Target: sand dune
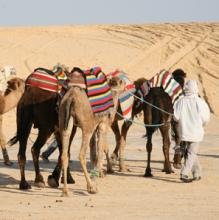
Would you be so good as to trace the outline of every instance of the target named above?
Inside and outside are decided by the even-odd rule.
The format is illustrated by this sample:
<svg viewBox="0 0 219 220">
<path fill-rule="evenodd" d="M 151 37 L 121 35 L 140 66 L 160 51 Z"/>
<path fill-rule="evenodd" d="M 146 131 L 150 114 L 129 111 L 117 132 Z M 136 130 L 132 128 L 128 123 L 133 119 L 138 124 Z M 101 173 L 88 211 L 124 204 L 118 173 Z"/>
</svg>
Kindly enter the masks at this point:
<svg viewBox="0 0 219 220">
<path fill-rule="evenodd" d="M 184 69 L 188 74 L 188 78 L 194 78 L 199 80 L 202 93 L 208 101 L 212 110 L 217 116 L 219 113 L 219 99 L 215 98 L 219 91 L 219 77 L 218 73 L 219 67 L 219 23 L 193 23 L 189 24 L 173 24 L 151 25 L 137 25 L 79 26 L 47 27 L 11 28 L 0 28 L 0 66 L 9 64 L 15 66 L 19 75 L 24 77 L 32 71 L 35 67 L 42 66 L 50 68 L 57 62 L 62 62 L 70 67 L 77 66 L 88 68 L 98 65 L 102 67 L 105 72 L 114 70 L 116 68 L 122 69 L 128 73 L 133 79 L 139 76 L 151 77 L 159 71 L 164 68 L 172 70 L 179 67 Z"/>
<path fill-rule="evenodd" d="M 155 177 L 151 179 L 141 178 L 144 172 L 146 156 L 145 151 L 145 140 L 140 138 L 145 131 L 143 127 L 133 126 L 128 135 L 128 143 L 126 157 L 132 172 L 128 173 L 111 175 L 98 181 L 99 189 L 99 194 L 92 196 L 86 193 L 85 181 L 79 165 L 78 158 L 80 139 L 80 133 L 73 144 L 72 155 L 74 161 L 71 165 L 76 181 L 76 185 L 70 187 L 72 192 L 70 198 L 60 198 L 61 191 L 56 189 L 39 189 L 35 187 L 29 192 L 18 191 L 19 172 L 16 157 L 18 145 L 9 149 L 10 156 L 15 163 L 12 168 L 6 168 L 0 158 L 0 219 L 99 219 L 188 219 L 198 218 L 202 220 L 219 218 L 218 204 L 219 200 L 219 160 L 219 132 L 219 94 L 219 23 L 205 23 L 134 25 L 117 25 L 65 26 L 0 28 L 0 66 L 11 65 L 15 67 L 19 76 L 24 78 L 37 67 L 51 67 L 58 62 L 63 63 L 70 67 L 78 66 L 84 68 L 88 68 L 98 65 L 107 73 L 118 68 L 123 70 L 129 74 L 130 78 L 135 79 L 142 76 L 149 78 L 164 68 L 172 70 L 182 68 L 187 72 L 188 78 L 197 79 L 199 83 L 201 95 L 207 100 L 212 112 L 212 120 L 208 126 L 205 140 L 201 146 L 200 157 L 204 172 L 203 181 L 186 185 L 180 183 L 178 169 L 171 176 L 161 173 L 163 159 L 160 136 L 156 135 L 154 142 L 155 147 L 152 156 L 153 160 L 152 167 Z M 4 116 L 4 128 L 6 139 L 12 138 L 16 130 L 15 121 L 15 109 Z M 29 140 L 27 154 L 27 174 L 28 180 L 34 180 L 33 165 L 31 161 L 30 147 L 32 143 Z M 57 152 L 51 157 L 53 161 L 49 164 L 41 163 L 45 180 L 54 167 L 57 156 Z M 109 136 L 111 152 L 114 145 L 112 132 Z M 173 153 L 171 149 L 171 159 Z"/>
</svg>

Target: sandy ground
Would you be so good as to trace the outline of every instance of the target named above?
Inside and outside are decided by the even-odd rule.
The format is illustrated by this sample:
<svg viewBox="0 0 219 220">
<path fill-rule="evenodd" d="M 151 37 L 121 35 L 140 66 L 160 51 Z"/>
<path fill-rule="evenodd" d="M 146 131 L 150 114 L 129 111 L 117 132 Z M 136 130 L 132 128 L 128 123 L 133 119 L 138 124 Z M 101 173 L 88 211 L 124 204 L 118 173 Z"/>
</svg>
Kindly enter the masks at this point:
<svg viewBox="0 0 219 220">
<path fill-rule="evenodd" d="M 119 173 L 116 165 L 115 173 L 97 181 L 99 193 L 95 195 L 89 195 L 86 190 L 86 183 L 78 159 L 81 136 L 80 131 L 72 144 L 71 153 L 72 157 L 71 170 L 76 181 L 75 185 L 70 186 L 70 196 L 66 198 L 61 197 L 61 189 L 52 189 L 48 187 L 41 189 L 34 187 L 28 192 L 18 190 L 18 186 L 20 174 L 16 157 L 18 144 L 8 149 L 10 156 L 14 163 L 13 167 L 5 167 L 0 154 L 0 219 L 125 219 L 219 219 L 219 213 L 219 117 L 219 103 L 218 99 L 219 85 L 218 76 L 219 68 L 219 23 L 193 24 L 134 25 L 83 26 L 8 28 L 0 28 L 0 66 L 13 65 L 17 70 L 19 76 L 24 78 L 35 68 L 40 66 L 50 68 L 57 62 L 64 63 L 70 67 L 77 66 L 87 68 L 99 65 L 106 73 L 118 68 L 127 72 L 132 79 L 142 76 L 149 78 L 162 68 L 168 68 L 172 70 L 178 67 L 185 69 L 189 78 L 199 79 L 201 94 L 208 102 L 212 110 L 212 118 L 206 129 L 206 136 L 200 147 L 199 157 L 203 168 L 203 177 L 202 181 L 184 184 L 179 181 L 179 170 L 175 170 L 174 174 L 168 175 L 161 172 L 163 165 L 163 158 L 161 140 L 159 133 L 155 134 L 153 142 L 152 167 L 154 178 L 143 178 L 146 160 L 145 145 L 146 140 L 140 137 L 145 133 L 144 128 L 134 125 L 128 134 L 126 156 L 127 164 L 132 172 Z M 15 116 L 15 109 L 4 115 L 4 132 L 7 140 L 16 133 Z M 30 150 L 36 131 L 32 131 L 31 139 L 28 143 L 26 176 L 33 186 L 34 171 Z M 40 162 L 40 164 L 45 181 L 54 168 L 58 151 L 51 156 L 51 163 Z M 112 132 L 109 132 L 109 144 L 111 153 L 115 144 Z M 172 142 L 170 156 L 173 158 Z"/>
</svg>

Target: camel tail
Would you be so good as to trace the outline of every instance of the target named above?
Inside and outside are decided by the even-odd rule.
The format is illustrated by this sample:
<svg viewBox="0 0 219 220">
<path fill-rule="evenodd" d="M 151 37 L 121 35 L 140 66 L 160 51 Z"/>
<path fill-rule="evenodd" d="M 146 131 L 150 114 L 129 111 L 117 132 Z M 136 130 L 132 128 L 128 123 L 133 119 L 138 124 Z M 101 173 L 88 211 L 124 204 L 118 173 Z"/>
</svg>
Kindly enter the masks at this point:
<svg viewBox="0 0 219 220">
<path fill-rule="evenodd" d="M 73 103 L 72 100 L 66 100 L 66 104 L 64 108 L 64 130 L 67 130 L 69 122 L 71 115 L 71 111 Z"/>
<path fill-rule="evenodd" d="M 32 107 L 30 106 L 24 106 L 22 102 L 21 104 L 19 101 L 17 108 L 17 132 L 16 136 L 15 136 L 8 141 L 8 144 L 11 146 L 15 144 L 19 141 L 25 140 L 28 134 L 28 130 L 32 129 L 31 128 L 30 126 L 32 122 Z"/>
</svg>

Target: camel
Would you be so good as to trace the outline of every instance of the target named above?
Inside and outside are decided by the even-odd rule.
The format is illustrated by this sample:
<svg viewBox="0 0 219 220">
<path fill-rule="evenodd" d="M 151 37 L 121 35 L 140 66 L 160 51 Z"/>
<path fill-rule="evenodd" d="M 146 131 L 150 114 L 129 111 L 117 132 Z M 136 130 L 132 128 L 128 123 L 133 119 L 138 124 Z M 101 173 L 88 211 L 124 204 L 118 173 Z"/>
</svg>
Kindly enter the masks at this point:
<svg viewBox="0 0 219 220">
<path fill-rule="evenodd" d="M 148 155 L 147 162 L 147 168 L 146 168 L 144 176 L 146 177 L 150 177 L 152 176 L 150 164 L 151 159 L 152 143 L 152 136 L 155 130 L 159 129 L 161 133 L 163 142 L 163 151 L 165 160 L 164 161 L 164 167 L 163 172 L 165 172 L 169 174 L 173 172 L 169 159 L 169 152 L 170 142 L 169 133 L 171 126 L 171 120 L 172 116 L 161 111 L 145 103 L 143 105 L 144 119 L 144 123 L 147 124 L 151 125 L 162 124 L 161 126 L 147 127 L 146 128 L 146 132 L 147 140 L 146 147 Z M 172 114 L 173 112 L 173 107 L 171 99 L 168 95 L 162 88 L 157 87 L 155 88 L 151 88 L 148 95 L 145 98 L 146 101 Z"/>
<path fill-rule="evenodd" d="M 113 95 L 113 99 L 114 105 L 112 113 L 110 114 L 95 116 L 90 106 L 86 92 L 82 89 L 75 86 L 69 89 L 61 101 L 60 105 L 59 114 L 59 126 L 62 143 L 62 150 L 61 161 L 62 163 L 64 184 L 63 191 L 63 197 L 68 195 L 67 177 L 68 157 L 68 153 L 70 146 L 71 140 L 70 142 L 71 129 L 74 125 L 82 129 L 82 142 L 79 155 L 80 162 L 84 173 L 87 184 L 87 191 L 90 193 L 97 193 L 97 187 L 94 180 L 89 177 L 86 165 L 86 152 L 93 134 L 96 133 L 98 138 L 97 145 L 97 161 L 93 161 L 93 159 L 91 156 L 91 162 L 93 170 L 101 171 L 102 167 L 103 157 L 103 152 L 107 150 L 106 141 L 107 129 L 114 119 L 118 106 L 118 101 L 120 93 L 124 90 L 125 84 L 122 80 L 117 77 L 113 77 L 109 82 Z"/>
<path fill-rule="evenodd" d="M 120 131 L 118 123 L 119 120 L 123 120 L 123 118 L 117 115 L 111 127 L 114 133 L 116 141 L 116 146 L 111 157 L 111 163 L 114 163 L 115 160 L 119 158 L 119 172 L 123 172 L 128 170 L 125 164 L 124 156 L 124 152 L 126 144 L 126 138 L 128 131 L 132 124 L 132 122 L 130 121 L 124 121 L 124 122 L 121 128 L 121 133 Z M 184 80 L 186 76 L 186 73 L 181 69 L 177 69 L 171 73 L 173 77 L 181 86 L 183 88 L 184 84 Z M 136 99 L 133 105 L 132 114 L 132 120 L 146 107 L 140 100 Z M 172 121 L 172 127 L 174 134 L 174 139 L 176 146 L 180 146 L 180 139 L 178 133 L 177 127 L 177 123 L 176 123 Z M 174 156 L 174 162 L 173 166 L 179 169 L 181 166 L 181 158 L 180 151 L 176 149 Z M 134 83 L 137 91 L 139 90 L 142 84 L 146 81 L 148 81 L 144 78 L 141 78 L 134 81 Z M 145 119 L 146 121 L 147 116 L 145 114 Z M 169 99 L 165 95 L 165 99 Z M 134 95 L 138 96 L 137 92 L 136 94 Z M 161 89 L 161 93 L 163 93 L 162 91 Z"/>
<path fill-rule="evenodd" d="M 162 87 L 155 87 L 151 88 L 148 94 L 144 99 L 151 104 L 144 103 L 143 105 L 144 119 L 144 123 L 150 125 L 159 124 L 163 124 L 159 126 L 146 126 L 146 130 L 147 140 L 146 147 L 148 155 L 147 160 L 147 165 L 144 176 L 146 177 L 150 177 L 152 176 L 150 164 L 151 159 L 152 145 L 152 137 L 155 130 L 159 129 L 161 133 L 163 142 L 163 151 L 165 160 L 164 163 L 164 167 L 163 172 L 169 174 L 173 172 L 169 159 L 170 137 L 169 132 L 170 134 L 171 122 L 175 133 L 175 140 L 176 146 L 179 146 L 181 141 L 180 140 L 178 128 L 178 124 L 173 122 L 173 104 L 170 96 L 166 93 Z M 186 76 L 186 73 L 180 69 L 176 69 L 172 74 L 173 78 L 178 82 L 183 90 L 184 85 L 184 81 Z M 181 157 L 179 157 L 180 153 L 179 151 L 175 151 L 174 160 L 174 167 L 179 168 L 181 164 Z M 153 107 L 156 105 L 159 109 Z"/>
<path fill-rule="evenodd" d="M 111 162 L 113 165 L 118 158 L 119 160 L 119 170 L 120 172 L 124 172 L 128 170 L 127 166 L 126 168 L 124 157 L 125 158 L 124 154 L 126 143 L 126 139 L 128 131 L 132 124 L 132 122 L 127 120 L 128 121 L 124 121 L 121 127 L 121 132 L 120 130 L 118 122 L 121 120 L 125 119 L 119 115 L 123 114 L 121 113 L 121 109 L 119 107 L 118 112 L 121 114 L 115 116 L 115 119 L 112 124 L 111 127 L 115 137 L 116 142 L 116 146 L 111 156 Z M 137 99 L 135 99 L 132 110 L 132 120 L 143 110 L 143 106 L 141 102 Z M 148 81 L 144 78 L 140 78 L 134 81 L 134 83 L 137 91 L 139 90 L 141 85 L 146 81 Z M 135 95 L 137 95 L 136 92 Z"/>
<path fill-rule="evenodd" d="M 27 142 L 31 129 L 32 125 L 38 129 L 38 136 L 31 149 L 35 170 L 35 185 L 39 187 L 44 187 L 45 183 L 43 177 L 40 172 L 39 165 L 39 156 L 41 147 L 44 145 L 53 132 L 55 136 L 60 149 L 61 145 L 59 134 L 58 125 L 58 112 L 59 94 L 55 92 L 49 91 L 44 90 L 38 87 L 27 85 L 26 86 L 25 90 L 18 104 L 17 109 L 17 135 L 10 140 L 8 144 L 12 145 L 19 141 L 18 163 L 19 163 L 21 174 L 21 180 L 19 185 L 20 189 L 26 190 L 31 188 L 31 185 L 26 181 L 25 174 L 26 152 Z M 71 176 L 69 171 L 68 179 L 68 183 L 74 183 L 74 180 Z M 67 73 L 67 69 L 63 67 L 59 67 L 57 71 L 61 71 L 60 68 L 63 68 L 64 73 Z M 52 71 L 44 69 L 50 73 Z M 60 170 L 60 167 L 55 168 Z"/>
<path fill-rule="evenodd" d="M 0 143 L 2 150 L 4 161 L 5 164 L 10 166 L 12 163 L 9 159 L 8 152 L 7 154 L 6 144 L 4 136 L 2 129 L 2 126 L 3 114 L 7 112 L 17 106 L 17 104 L 21 97 L 24 91 L 25 84 L 23 80 L 19 78 L 16 78 L 18 77 L 10 79 L 7 83 L 7 88 L 5 91 L 4 95 L 0 95 Z"/>
</svg>

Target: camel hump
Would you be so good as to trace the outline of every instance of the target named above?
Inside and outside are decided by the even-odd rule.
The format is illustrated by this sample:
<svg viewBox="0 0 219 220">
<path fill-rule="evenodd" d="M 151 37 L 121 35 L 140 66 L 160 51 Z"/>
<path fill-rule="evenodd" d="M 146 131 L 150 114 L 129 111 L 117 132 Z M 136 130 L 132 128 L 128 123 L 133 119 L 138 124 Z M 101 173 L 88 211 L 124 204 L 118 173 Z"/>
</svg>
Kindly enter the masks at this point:
<svg viewBox="0 0 219 220">
<path fill-rule="evenodd" d="M 34 68 L 34 72 L 44 72 L 50 75 L 54 75 L 54 72 L 51 70 L 44 68 L 40 67 L 35 69 Z"/>
</svg>

